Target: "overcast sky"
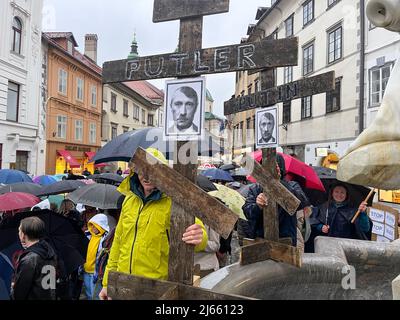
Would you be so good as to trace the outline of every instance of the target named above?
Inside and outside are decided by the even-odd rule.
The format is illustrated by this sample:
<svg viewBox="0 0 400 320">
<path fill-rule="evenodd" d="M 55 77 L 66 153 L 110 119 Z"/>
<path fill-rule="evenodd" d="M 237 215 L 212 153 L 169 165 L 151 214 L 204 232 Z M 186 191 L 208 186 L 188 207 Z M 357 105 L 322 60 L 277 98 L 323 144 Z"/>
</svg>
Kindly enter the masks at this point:
<svg viewBox="0 0 400 320">
<path fill-rule="evenodd" d="M 102 65 L 104 61 L 125 59 L 130 51 L 130 45 L 135 31 L 139 48 L 138 49 L 139 55 L 143 56 L 168 53 L 174 52 L 177 47 L 179 32 L 179 21 L 152 23 L 153 5 L 153 0 L 114 0 L 110 1 L 86 0 L 44 0 L 44 6 L 43 31 L 68 31 L 73 32 L 79 46 L 79 51 L 84 52 L 84 34 L 89 33 L 95 33 L 99 36 L 98 47 L 98 65 Z M 203 48 L 227 45 L 240 43 L 241 38 L 246 36 L 248 24 L 255 23 L 256 12 L 258 7 L 264 7 L 270 5 L 270 0 L 230 0 L 230 12 L 206 17 L 204 18 L 203 37 Z M 223 115 L 223 102 L 229 99 L 234 94 L 235 78 L 234 73 L 207 76 L 207 87 L 210 91 L 215 101 L 214 108 L 216 114 Z M 164 89 L 164 80 L 151 81 L 160 89 Z"/>
</svg>

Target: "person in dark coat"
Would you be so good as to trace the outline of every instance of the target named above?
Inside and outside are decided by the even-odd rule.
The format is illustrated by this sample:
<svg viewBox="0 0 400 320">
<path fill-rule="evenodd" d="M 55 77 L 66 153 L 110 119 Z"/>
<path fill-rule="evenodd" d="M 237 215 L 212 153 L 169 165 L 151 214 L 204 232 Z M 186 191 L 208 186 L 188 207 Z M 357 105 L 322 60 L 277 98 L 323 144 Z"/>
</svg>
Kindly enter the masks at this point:
<svg viewBox="0 0 400 320">
<path fill-rule="evenodd" d="M 331 237 L 342 238 L 366 240 L 370 240 L 370 235 L 372 224 L 366 212 L 367 206 L 367 202 L 363 202 L 358 206 L 361 213 L 353 225 L 351 221 L 358 209 L 349 205 L 349 193 L 345 184 L 337 183 L 331 190 L 328 202 L 318 207 L 314 208 L 310 220 L 312 231 L 312 242 L 316 236 L 327 236 Z"/>
<path fill-rule="evenodd" d="M 54 250 L 47 241 L 43 239 L 45 232 L 45 225 L 43 221 L 37 217 L 30 217 L 22 220 L 19 229 L 19 237 L 24 251 L 19 257 L 12 288 L 12 296 L 14 300 L 56 300 L 56 278 L 57 258 Z"/>
<path fill-rule="evenodd" d="M 257 183 L 249 186 L 245 204 L 243 207 L 244 214 L 248 220 L 248 227 L 246 231 L 251 234 L 247 234 L 253 239 L 258 238 L 264 238 L 263 208 L 268 205 L 268 200 L 264 194 L 261 185 Z M 297 219 L 296 214 L 291 216 L 282 208 L 278 205 L 279 227 L 279 238 L 291 238 L 293 247 L 297 245 Z M 310 205 L 309 200 L 298 183 L 294 181 L 287 181 L 283 179 L 286 173 L 284 160 L 282 156 L 278 154 L 277 157 L 277 170 L 281 180 L 282 185 L 301 201 L 299 208 L 296 210 L 300 210 Z"/>
</svg>

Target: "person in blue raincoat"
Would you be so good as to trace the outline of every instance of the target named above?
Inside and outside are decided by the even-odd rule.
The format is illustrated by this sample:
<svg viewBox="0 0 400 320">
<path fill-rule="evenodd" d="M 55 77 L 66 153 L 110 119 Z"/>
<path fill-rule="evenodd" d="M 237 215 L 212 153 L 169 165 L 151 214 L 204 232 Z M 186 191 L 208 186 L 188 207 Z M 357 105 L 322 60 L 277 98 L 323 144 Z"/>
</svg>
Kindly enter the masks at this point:
<svg viewBox="0 0 400 320">
<path fill-rule="evenodd" d="M 327 236 L 331 237 L 342 238 L 366 240 L 370 240 L 370 235 L 372 224 L 366 212 L 367 208 L 367 202 L 362 202 L 357 209 L 349 204 L 349 194 L 348 189 L 344 183 L 338 183 L 331 188 L 329 200 L 321 206 L 314 208 L 310 220 L 313 233 L 312 240 L 317 236 Z M 361 213 L 353 225 L 351 221 L 356 213 L 358 208 Z"/>
</svg>

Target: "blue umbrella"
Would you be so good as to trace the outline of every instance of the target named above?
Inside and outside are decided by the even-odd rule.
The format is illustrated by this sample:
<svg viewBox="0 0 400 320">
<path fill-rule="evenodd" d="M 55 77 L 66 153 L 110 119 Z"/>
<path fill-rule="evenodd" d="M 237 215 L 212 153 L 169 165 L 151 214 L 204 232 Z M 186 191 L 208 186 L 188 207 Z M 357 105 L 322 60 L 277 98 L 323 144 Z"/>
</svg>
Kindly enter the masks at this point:
<svg viewBox="0 0 400 320">
<path fill-rule="evenodd" d="M 0 183 L 5 184 L 9 184 L 21 182 L 28 182 L 33 183 L 32 179 L 25 173 L 21 171 L 17 170 L 4 169 L 0 170 Z"/>
<path fill-rule="evenodd" d="M 43 186 L 45 186 L 53 184 L 57 182 L 58 180 L 52 176 L 47 175 L 43 175 L 41 176 L 35 177 L 33 180 L 34 182 Z"/>
<path fill-rule="evenodd" d="M 231 175 L 227 172 L 223 170 L 214 168 L 212 169 L 210 169 L 206 170 L 200 174 L 214 181 L 220 181 L 233 182 L 234 180 Z"/>
<path fill-rule="evenodd" d="M 152 147 L 159 150 L 165 155 L 167 159 L 174 159 L 173 154 L 175 147 L 175 142 L 167 142 L 163 140 L 163 128 L 146 128 L 125 133 L 115 138 L 98 151 L 91 161 L 96 164 L 119 161 L 129 162 L 133 156 L 138 147 L 145 149 Z M 198 147 L 198 155 L 205 156 L 211 156 L 222 151 L 219 145 L 215 143 L 210 135 L 206 133 L 204 139 L 199 141 L 194 141 Z"/>
</svg>

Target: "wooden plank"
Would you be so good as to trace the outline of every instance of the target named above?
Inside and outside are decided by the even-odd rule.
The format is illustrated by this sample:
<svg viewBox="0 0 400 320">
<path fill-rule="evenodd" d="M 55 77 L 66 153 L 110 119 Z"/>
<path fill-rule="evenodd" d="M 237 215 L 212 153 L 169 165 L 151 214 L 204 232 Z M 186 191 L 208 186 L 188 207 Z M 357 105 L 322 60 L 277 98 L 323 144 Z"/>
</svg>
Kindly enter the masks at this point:
<svg viewBox="0 0 400 320">
<path fill-rule="evenodd" d="M 250 95 L 227 101 L 224 104 L 224 114 L 228 115 L 262 107 L 267 107 L 279 103 L 293 100 L 313 95 L 324 93 L 335 89 L 335 71 L 326 73 L 309 78 L 303 79 L 255 93 Z"/>
<path fill-rule="evenodd" d="M 147 278 L 115 272 L 110 272 L 108 282 L 108 295 L 114 300 L 156 300 L 160 299 L 167 300 L 171 299 L 184 300 L 255 300 L 244 296 L 223 294 L 212 292 L 208 290 L 187 285 L 173 282 Z"/>
<path fill-rule="evenodd" d="M 188 211 L 187 208 L 180 206 L 174 198 L 171 213 L 170 227 L 171 235 L 170 242 L 168 274 L 168 280 L 191 285 L 193 284 L 194 260 L 194 246 L 185 244 L 182 240 L 182 236 L 185 232 L 187 228 L 195 223 L 195 219 L 192 211 Z M 202 40 L 203 18 L 198 16 L 198 18 L 181 20 L 180 24 L 179 47 L 179 51 L 187 51 L 194 50 L 202 47 Z M 179 156 L 180 152 L 187 142 L 177 142 L 176 151 L 176 158 L 174 162 L 174 167 L 175 171 L 187 179 L 194 186 L 197 173 L 197 149 L 195 154 L 189 154 L 189 158 L 194 160 L 188 164 L 181 163 Z"/>
<path fill-rule="evenodd" d="M 269 241 L 258 242 L 252 245 L 241 247 L 241 265 L 246 265 L 271 259 L 275 261 L 286 263 L 294 266 L 300 268 L 302 264 L 302 255 L 300 250 L 295 247 L 290 246 L 276 242 Z"/>
<path fill-rule="evenodd" d="M 250 163 L 253 162 L 253 171 L 251 175 L 256 179 L 258 183 L 265 187 L 266 190 L 264 190 L 270 198 L 277 202 L 281 207 L 291 215 L 295 214 L 300 204 L 300 200 L 299 200 L 290 192 L 277 180 L 268 172 L 262 168 L 260 164 L 256 162 L 252 157 L 246 156 L 246 163 Z"/>
<path fill-rule="evenodd" d="M 277 165 L 276 160 L 276 148 L 270 149 L 262 149 L 262 167 L 263 171 L 271 175 L 272 179 L 269 184 L 264 184 L 258 181 L 263 188 L 264 193 L 268 200 L 268 206 L 263 209 L 264 238 L 268 240 L 275 241 L 279 241 L 279 221 L 277 203 L 276 201 L 280 194 L 272 194 L 267 191 L 270 183 L 273 182 L 280 185 L 279 179 L 276 168 Z"/>
<path fill-rule="evenodd" d="M 215 14 L 224 13 L 229 11 L 229 0 L 154 0 L 153 22 L 155 23 L 195 17 Z"/>
<path fill-rule="evenodd" d="M 176 286 L 176 284 L 168 282 L 149 281 L 148 279 L 120 273 L 114 272 L 110 272 L 108 278 L 108 295 L 114 300 L 157 300 L 163 296 L 166 292 L 170 290 Z"/>
<path fill-rule="evenodd" d="M 171 286 L 171 287 L 167 289 L 167 290 L 164 294 L 163 293 L 159 299 L 160 300 L 178 300 L 179 298 L 179 290 L 178 285 L 174 285 L 176 286 Z"/>
<path fill-rule="evenodd" d="M 132 60 L 122 60 L 105 62 L 103 66 L 103 83 L 107 83 L 177 77 L 194 77 L 205 74 L 224 73 L 271 67 L 280 67 L 296 65 L 298 61 L 298 38 L 289 38 L 291 39 L 267 40 L 265 39 L 259 42 L 217 47 L 205 49 L 200 49 L 182 50 L 178 53 L 174 53 L 137 58 Z"/>
<path fill-rule="evenodd" d="M 226 239 L 233 229 L 235 224 L 239 217 L 223 204 L 205 192 L 200 188 L 192 183 L 191 181 L 174 170 L 163 164 L 151 155 L 146 153 L 143 149 L 139 148 L 132 159 L 132 161 L 138 169 L 143 170 L 149 177 L 153 184 L 168 195 L 188 213 L 195 215 L 211 228 Z"/>
</svg>

